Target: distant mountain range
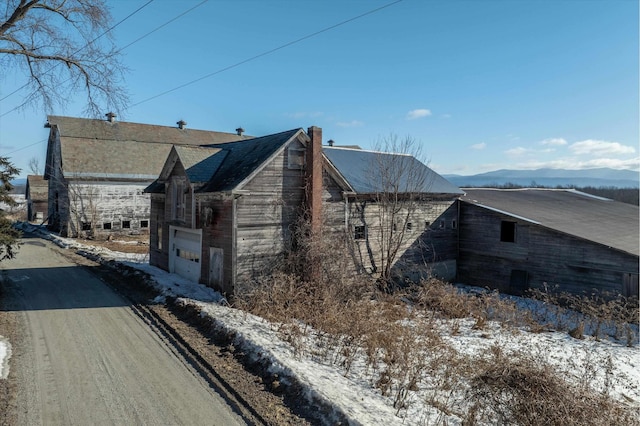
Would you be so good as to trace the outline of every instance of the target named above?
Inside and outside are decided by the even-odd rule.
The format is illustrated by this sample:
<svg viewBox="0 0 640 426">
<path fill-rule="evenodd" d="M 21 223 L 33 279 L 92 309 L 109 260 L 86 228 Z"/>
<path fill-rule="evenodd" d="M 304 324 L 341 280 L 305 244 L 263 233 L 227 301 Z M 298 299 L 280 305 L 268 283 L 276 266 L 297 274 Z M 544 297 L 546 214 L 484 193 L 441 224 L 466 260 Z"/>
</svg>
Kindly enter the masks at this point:
<svg viewBox="0 0 640 426">
<path fill-rule="evenodd" d="M 595 187 L 640 188 L 640 172 L 629 170 L 620 170 L 605 168 L 578 170 L 554 169 L 544 168 L 535 170 L 511 170 L 505 169 L 474 175 L 466 176 L 451 174 L 446 174 L 442 176 L 459 187 L 503 186 L 509 184 L 524 186 L 538 186 L 553 187 L 560 186 L 585 187 L 590 186 Z M 16 179 L 12 182 L 15 187 L 24 187 L 27 179 Z"/>
<path fill-rule="evenodd" d="M 620 170 L 605 168 L 578 170 L 554 169 L 544 168 L 535 170 L 499 170 L 475 175 L 465 176 L 450 174 L 442 175 L 450 182 L 460 187 L 504 186 L 510 184 L 521 186 L 538 186 L 553 187 L 560 186 L 583 187 L 591 186 L 596 187 L 640 188 L 640 172 L 629 170 Z"/>
</svg>

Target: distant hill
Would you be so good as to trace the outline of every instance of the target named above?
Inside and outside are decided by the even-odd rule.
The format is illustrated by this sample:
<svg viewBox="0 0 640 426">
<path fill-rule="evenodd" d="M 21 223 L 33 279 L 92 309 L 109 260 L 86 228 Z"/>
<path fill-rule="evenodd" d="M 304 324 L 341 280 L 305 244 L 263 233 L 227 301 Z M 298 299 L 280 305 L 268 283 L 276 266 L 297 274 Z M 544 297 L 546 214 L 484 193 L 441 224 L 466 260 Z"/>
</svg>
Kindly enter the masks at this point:
<svg viewBox="0 0 640 426">
<path fill-rule="evenodd" d="M 452 175 L 442 175 L 450 182 L 460 187 L 472 187 L 503 186 L 509 184 L 521 186 L 535 186 L 554 187 L 558 186 L 581 187 L 591 186 L 596 187 L 640 188 L 640 173 L 632 170 L 620 170 L 605 168 L 579 170 L 551 169 L 546 168 L 534 170 L 499 170 L 470 176 Z"/>
</svg>

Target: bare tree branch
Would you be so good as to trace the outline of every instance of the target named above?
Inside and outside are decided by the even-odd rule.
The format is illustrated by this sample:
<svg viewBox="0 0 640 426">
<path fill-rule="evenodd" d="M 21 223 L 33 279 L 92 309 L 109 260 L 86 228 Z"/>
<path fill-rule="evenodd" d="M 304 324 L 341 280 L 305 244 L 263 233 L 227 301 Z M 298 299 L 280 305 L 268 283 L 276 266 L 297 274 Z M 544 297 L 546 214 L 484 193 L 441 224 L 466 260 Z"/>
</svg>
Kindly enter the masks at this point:
<svg viewBox="0 0 640 426">
<path fill-rule="evenodd" d="M 0 10 L 0 69 L 21 69 L 28 79 L 22 90 L 27 91 L 19 107 L 30 105 L 50 110 L 57 106 L 64 107 L 75 94 L 82 92 L 86 98 L 86 109 L 88 114 L 99 117 L 108 109 L 121 114 L 128 100 L 122 85 L 125 70 L 115 45 L 109 33 L 111 17 L 104 0 L 8 0 L 3 14 Z"/>
</svg>

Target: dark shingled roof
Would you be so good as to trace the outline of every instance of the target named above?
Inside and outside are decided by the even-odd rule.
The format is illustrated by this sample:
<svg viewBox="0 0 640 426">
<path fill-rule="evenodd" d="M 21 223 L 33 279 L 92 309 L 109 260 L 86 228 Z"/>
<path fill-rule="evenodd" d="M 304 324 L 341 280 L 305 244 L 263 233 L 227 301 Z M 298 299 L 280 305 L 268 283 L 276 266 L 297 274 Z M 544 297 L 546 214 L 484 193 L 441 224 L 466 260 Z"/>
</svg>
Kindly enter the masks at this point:
<svg viewBox="0 0 640 426">
<path fill-rule="evenodd" d="M 411 155 L 386 153 L 336 147 L 323 146 L 324 155 L 342 176 L 355 192 L 363 194 L 380 192 L 384 190 L 382 186 L 384 181 L 391 178 L 383 178 L 384 164 L 395 164 L 391 167 L 402 170 L 398 177 L 400 192 L 419 192 L 427 194 L 443 194 L 462 195 L 462 191 Z M 420 188 L 414 188 L 419 183 Z"/>
<path fill-rule="evenodd" d="M 256 170 L 270 157 L 287 142 L 304 130 L 300 129 L 294 129 L 287 131 L 262 137 L 253 138 L 249 140 L 214 145 L 222 150 L 213 157 L 224 156 L 223 160 L 219 164 L 215 164 L 217 170 L 213 176 L 205 186 L 201 188 L 198 192 L 211 192 L 228 191 L 234 189 Z"/>
<path fill-rule="evenodd" d="M 234 133 L 228 133 L 144 124 L 58 116 L 48 116 L 48 123 L 52 126 L 56 126 L 60 135 L 62 161 L 65 177 L 70 178 L 96 177 L 102 178 L 151 180 L 157 178 L 170 151 L 172 145 L 187 145 L 196 146 L 250 139 L 250 136 L 240 136 Z"/>
<path fill-rule="evenodd" d="M 214 155 L 221 151 L 221 148 L 182 146 L 175 146 L 174 148 L 186 172 L 188 178 L 191 183 L 203 183 L 208 182 L 215 173 L 226 155 Z"/>
<path fill-rule="evenodd" d="M 466 195 L 460 200 L 538 224 L 547 228 L 594 242 L 638 256 L 640 251 L 639 213 L 640 209 L 636 206 L 593 196 L 573 190 L 533 189 L 464 189 Z"/>
</svg>

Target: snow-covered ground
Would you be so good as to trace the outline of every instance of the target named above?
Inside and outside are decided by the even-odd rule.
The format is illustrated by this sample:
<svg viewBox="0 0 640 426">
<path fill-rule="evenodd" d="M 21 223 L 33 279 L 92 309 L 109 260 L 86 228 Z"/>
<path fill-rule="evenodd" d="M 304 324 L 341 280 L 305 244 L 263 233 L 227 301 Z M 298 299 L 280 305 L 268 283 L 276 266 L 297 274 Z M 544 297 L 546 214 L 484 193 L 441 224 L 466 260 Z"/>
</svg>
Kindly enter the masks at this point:
<svg viewBox="0 0 640 426">
<path fill-rule="evenodd" d="M 348 373 L 331 363 L 322 361 L 312 354 L 298 351 L 282 339 L 274 326 L 263 319 L 227 306 L 220 294 L 202 285 L 194 283 L 149 265 L 145 256 L 114 253 L 102 248 L 84 246 L 73 240 L 47 236 L 60 246 L 119 261 L 149 274 L 162 295 L 158 300 L 168 296 L 177 297 L 179 302 L 199 307 L 202 316 L 209 316 L 221 329 L 231 331 L 236 337 L 234 343 L 256 359 L 268 362 L 272 373 L 277 374 L 281 381 L 296 380 L 305 390 L 310 399 L 323 401 L 348 418 L 352 423 L 365 425 L 386 424 L 420 425 L 438 423 L 461 424 L 461 419 L 452 413 L 445 413 L 426 403 L 430 396 L 428 389 L 419 389 L 409 396 L 407 408 L 399 412 L 394 409 L 392 396 L 383 396 L 371 384 L 371 368 L 363 362 L 354 362 Z M 439 323 L 443 331 L 442 338 L 459 353 L 474 356 L 487 353 L 494 344 L 509 353 L 525 353 L 555 366 L 563 373 L 579 372 L 577 379 L 588 380 L 599 389 L 604 389 L 615 398 L 640 409 L 640 350 L 638 346 L 628 347 L 623 342 L 610 339 L 597 341 L 590 337 L 580 340 L 572 338 L 565 332 L 549 332 L 533 333 L 511 327 L 507 328 L 497 323 L 490 323 L 481 330 L 474 328 L 474 320 L 456 320 L 455 333 L 447 332 L 453 329 L 444 319 Z M 0 377 L 6 376 L 10 346 L 0 335 Z M 531 305 L 532 302 L 521 299 L 522 305 Z"/>
</svg>

